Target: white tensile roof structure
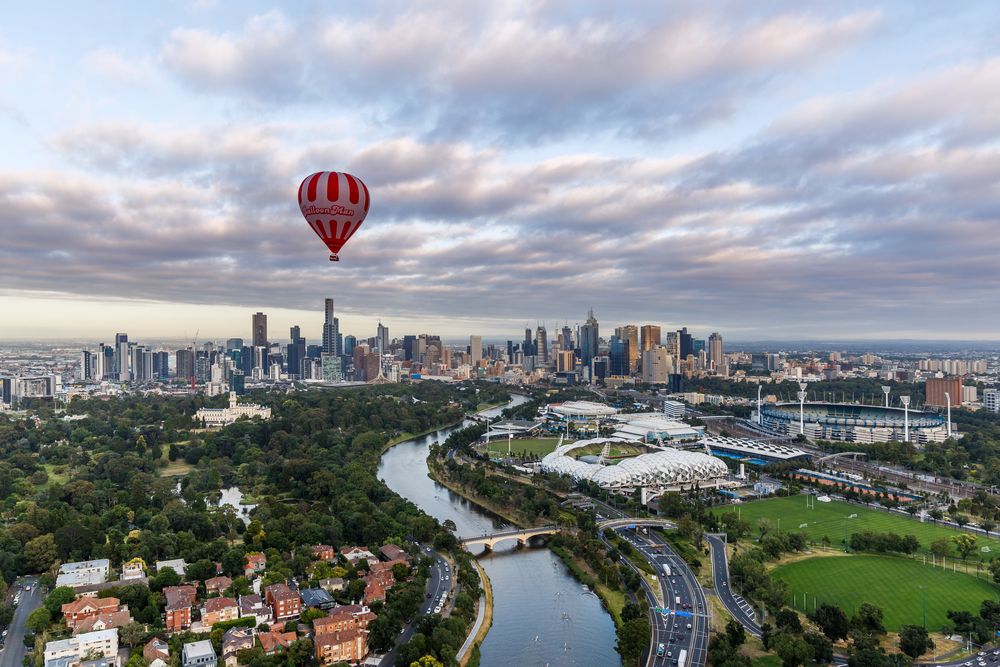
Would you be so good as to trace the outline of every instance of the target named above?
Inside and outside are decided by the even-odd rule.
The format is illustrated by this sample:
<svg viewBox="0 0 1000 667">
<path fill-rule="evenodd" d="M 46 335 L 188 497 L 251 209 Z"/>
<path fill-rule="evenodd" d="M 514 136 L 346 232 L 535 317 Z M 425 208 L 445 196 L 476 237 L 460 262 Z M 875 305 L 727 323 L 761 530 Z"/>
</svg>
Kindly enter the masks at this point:
<svg viewBox="0 0 1000 667">
<path fill-rule="evenodd" d="M 629 440 L 614 437 L 584 440 L 562 445 L 541 460 L 541 470 L 570 476 L 577 480 L 590 480 L 605 488 L 668 487 L 685 485 L 722 479 L 729 475 L 729 469 L 721 460 L 703 453 L 669 448 L 624 460 L 616 465 L 603 465 L 596 463 L 588 463 L 575 459 L 567 454 L 572 450 L 594 444 L 615 443 L 628 444 Z"/>
<path fill-rule="evenodd" d="M 569 401 L 561 403 L 553 403 L 548 406 L 549 411 L 564 417 L 575 418 L 595 418 L 613 415 L 618 412 L 615 408 L 599 403 L 588 401 Z"/>
</svg>

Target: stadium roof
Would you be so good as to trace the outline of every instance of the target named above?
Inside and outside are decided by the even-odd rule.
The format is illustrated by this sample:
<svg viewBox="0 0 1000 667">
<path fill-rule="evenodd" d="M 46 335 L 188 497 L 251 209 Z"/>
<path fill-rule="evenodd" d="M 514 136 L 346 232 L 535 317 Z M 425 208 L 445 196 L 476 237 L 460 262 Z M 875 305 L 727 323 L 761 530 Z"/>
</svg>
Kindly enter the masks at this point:
<svg viewBox="0 0 1000 667">
<path fill-rule="evenodd" d="M 553 403 L 548 406 L 549 411 L 562 416 L 571 417 L 597 417 L 613 415 L 617 413 L 616 409 L 606 405 L 589 401 L 569 401 L 562 403 Z"/>
<path fill-rule="evenodd" d="M 748 455 L 773 459 L 788 460 L 809 456 L 804 450 L 784 445 L 760 441 L 747 438 L 737 438 L 717 436 L 709 436 L 699 442 L 706 444 L 711 448 L 739 453 Z"/>
</svg>

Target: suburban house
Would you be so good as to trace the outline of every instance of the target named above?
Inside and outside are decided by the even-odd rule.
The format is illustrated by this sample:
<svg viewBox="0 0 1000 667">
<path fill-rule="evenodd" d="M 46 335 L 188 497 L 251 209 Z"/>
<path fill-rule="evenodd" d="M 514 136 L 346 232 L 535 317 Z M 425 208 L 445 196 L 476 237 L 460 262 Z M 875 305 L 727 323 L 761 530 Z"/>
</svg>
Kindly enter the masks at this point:
<svg viewBox="0 0 1000 667">
<path fill-rule="evenodd" d="M 274 620 L 278 622 L 285 621 L 298 617 L 301 612 L 301 601 L 299 595 L 290 589 L 287 584 L 281 583 L 266 586 L 265 593 L 265 600 L 272 610 Z"/>
<path fill-rule="evenodd" d="M 382 559 L 386 561 L 396 561 L 401 560 L 407 563 L 410 563 L 410 557 L 408 553 L 397 545 L 393 544 L 383 545 L 379 550 Z"/>
<path fill-rule="evenodd" d="M 170 651 L 169 646 L 166 641 L 157 637 L 153 637 L 143 648 L 143 656 L 147 662 L 151 664 L 158 659 L 165 663 L 169 661 Z"/>
<path fill-rule="evenodd" d="M 355 564 L 361 560 L 367 560 L 370 565 L 378 562 L 380 560 L 370 551 L 362 547 L 351 546 L 342 548 L 341 553 L 350 563 Z"/>
<path fill-rule="evenodd" d="M 84 661 L 98 656 L 110 660 L 112 664 L 117 665 L 118 642 L 118 629 L 105 630 L 79 634 L 70 638 L 47 643 L 44 650 L 44 664 L 48 667 L 76 667 Z"/>
<path fill-rule="evenodd" d="M 165 626 L 168 631 L 175 631 L 187 629 L 191 624 L 191 608 L 195 601 L 197 594 L 195 587 L 191 585 L 167 586 L 162 591 L 166 600 L 165 617 Z"/>
<path fill-rule="evenodd" d="M 320 587 L 330 593 L 333 593 L 343 591 L 346 587 L 346 583 L 344 579 L 339 577 L 335 577 L 333 578 L 321 579 L 319 582 Z"/>
<path fill-rule="evenodd" d="M 376 578 L 382 586 L 387 589 L 392 587 L 396 581 L 393 572 L 393 566 L 399 563 L 407 564 L 398 560 L 394 562 L 381 562 L 374 565 L 370 566 L 369 573 L 366 578 Z"/>
<path fill-rule="evenodd" d="M 186 573 L 187 563 L 182 559 L 172 559 L 174 560 L 157 561 L 155 565 L 157 573 L 161 572 L 163 569 L 168 568 L 173 570 L 183 579 Z"/>
<path fill-rule="evenodd" d="M 119 611 L 123 608 L 118 598 L 110 597 L 106 598 L 82 597 L 60 606 L 66 624 L 71 630 L 75 630 L 78 625 L 87 619 L 96 617 L 101 614 L 110 614 Z"/>
<path fill-rule="evenodd" d="M 233 581 L 230 577 L 224 576 L 217 576 L 204 581 L 207 596 L 208 595 L 220 595 L 224 593 L 232 586 Z"/>
<path fill-rule="evenodd" d="M 368 652 L 367 640 L 368 626 L 377 616 L 365 606 L 355 605 L 348 605 L 336 609 L 326 617 L 314 620 L 314 650 L 316 659 L 325 666 L 339 662 L 353 663 L 362 661 Z"/>
<path fill-rule="evenodd" d="M 376 601 L 384 601 L 386 598 L 386 587 L 381 583 L 377 577 L 369 576 L 365 578 L 366 584 L 364 592 L 364 604 L 369 605 Z"/>
<path fill-rule="evenodd" d="M 182 651 L 182 667 L 216 667 L 217 663 L 217 656 L 210 640 L 202 640 L 184 644 Z"/>
<path fill-rule="evenodd" d="M 336 606 L 336 602 L 329 593 L 321 588 L 313 589 L 301 589 L 300 596 L 304 608 L 314 608 L 324 610 L 329 610 Z"/>
<path fill-rule="evenodd" d="M 110 562 L 107 558 L 88 561 L 65 563 L 60 566 L 56 581 L 56 586 L 67 586 L 73 588 L 106 583 L 109 577 L 110 571 Z"/>
<path fill-rule="evenodd" d="M 132 622 L 132 617 L 126 605 L 123 609 L 109 613 L 103 613 L 85 619 L 79 622 L 73 630 L 74 635 L 82 633 L 86 633 L 95 631 L 120 628 Z"/>
<path fill-rule="evenodd" d="M 294 632 L 284 632 L 272 631 L 265 633 L 258 633 L 258 639 L 265 654 L 270 655 L 283 652 L 289 645 L 297 640 L 297 634 Z"/>
<path fill-rule="evenodd" d="M 253 630 L 249 628 L 243 628 L 235 627 L 227 630 L 223 636 L 222 645 L 222 659 L 226 667 L 236 667 L 238 663 L 237 655 L 240 650 L 252 649 L 255 644 L 255 635 Z"/>
<path fill-rule="evenodd" d="M 236 599 L 227 597 L 216 597 L 205 600 L 202 612 L 202 623 L 207 626 L 212 626 L 217 623 L 239 619 L 239 608 Z"/>
<path fill-rule="evenodd" d="M 264 623 L 270 623 L 272 616 L 272 611 L 264 602 L 260 595 L 252 594 L 240 596 L 238 604 L 240 618 L 251 617 L 255 617 L 258 625 Z"/>
<path fill-rule="evenodd" d="M 329 545 L 318 545 L 310 547 L 314 559 L 322 560 L 328 562 L 335 561 L 337 557 L 337 553 L 333 546 Z"/>
<path fill-rule="evenodd" d="M 246 561 L 244 571 L 245 576 L 249 579 L 252 579 L 259 575 L 264 573 L 266 569 L 266 556 L 262 553 L 256 552 L 246 554 Z"/>
</svg>

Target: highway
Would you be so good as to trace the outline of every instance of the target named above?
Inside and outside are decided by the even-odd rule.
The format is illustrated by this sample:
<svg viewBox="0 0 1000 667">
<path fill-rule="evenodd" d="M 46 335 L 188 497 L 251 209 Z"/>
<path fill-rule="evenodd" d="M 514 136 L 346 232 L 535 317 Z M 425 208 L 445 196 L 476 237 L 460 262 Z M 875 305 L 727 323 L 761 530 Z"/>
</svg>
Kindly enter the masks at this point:
<svg viewBox="0 0 1000 667">
<path fill-rule="evenodd" d="M 442 556 L 426 546 L 420 549 L 425 556 L 434 559 L 434 564 L 430 567 L 426 591 L 430 594 L 420 606 L 420 615 L 433 615 L 438 600 L 443 598 L 455 582 L 450 567 Z M 397 637 L 395 645 L 392 650 L 383 655 L 379 663 L 380 667 L 391 667 L 396 664 L 397 648 L 410 640 L 415 632 L 416 618 L 412 623 L 405 625 Z M 448 599 L 448 605 L 442 612 L 449 612 L 453 605 L 455 595 L 450 595 Z M 20 662 L 15 665 L 8 665 L 0 662 L 0 667 L 21 667 Z"/>
<path fill-rule="evenodd" d="M 11 596 L 20 593 L 20 600 L 16 608 L 13 621 L 7 630 L 4 646 L 0 652 L 0 667 L 22 667 L 22 662 L 26 652 L 24 644 L 25 622 L 28 615 L 42 604 L 43 596 L 39 588 L 37 577 L 25 577 L 17 581 L 11 588 Z M 29 585 L 31 590 L 24 590 Z"/>
<path fill-rule="evenodd" d="M 729 581 L 728 563 L 725 542 L 720 536 L 711 534 L 704 535 L 709 542 L 711 549 L 713 580 L 714 589 L 727 610 L 737 621 L 741 623 L 749 634 L 759 638 L 761 634 L 761 629 L 752 605 L 741 596 L 734 592 Z"/>
</svg>

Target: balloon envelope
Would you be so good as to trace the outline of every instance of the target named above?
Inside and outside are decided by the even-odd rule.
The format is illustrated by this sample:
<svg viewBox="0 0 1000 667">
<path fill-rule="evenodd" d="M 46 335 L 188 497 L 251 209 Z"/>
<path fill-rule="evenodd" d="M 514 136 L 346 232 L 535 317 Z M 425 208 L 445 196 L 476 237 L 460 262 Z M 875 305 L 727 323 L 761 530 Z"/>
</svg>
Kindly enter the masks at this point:
<svg viewBox="0 0 1000 667">
<path fill-rule="evenodd" d="M 300 210 L 312 229 L 323 241 L 331 252 L 330 260 L 336 260 L 341 249 L 362 224 L 368 212 L 370 201 L 368 189 L 360 179 L 347 173 L 328 171 L 314 173 L 303 180 L 300 186 L 298 195 Z"/>
</svg>

